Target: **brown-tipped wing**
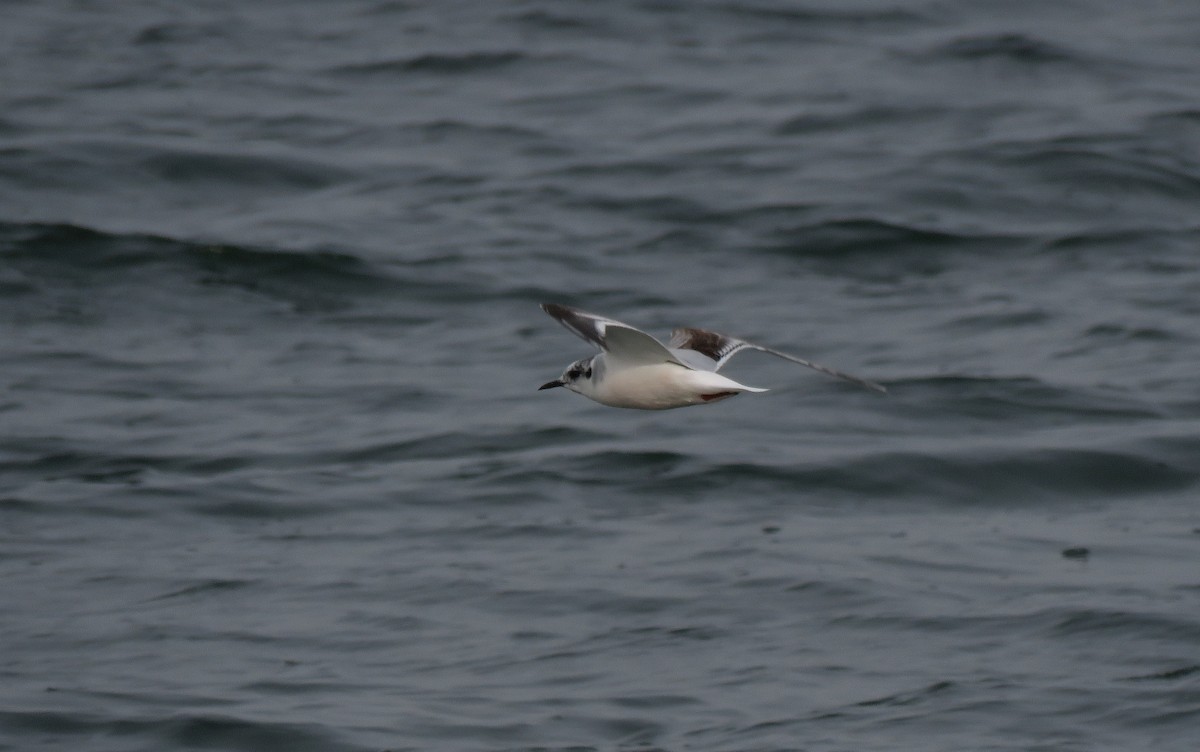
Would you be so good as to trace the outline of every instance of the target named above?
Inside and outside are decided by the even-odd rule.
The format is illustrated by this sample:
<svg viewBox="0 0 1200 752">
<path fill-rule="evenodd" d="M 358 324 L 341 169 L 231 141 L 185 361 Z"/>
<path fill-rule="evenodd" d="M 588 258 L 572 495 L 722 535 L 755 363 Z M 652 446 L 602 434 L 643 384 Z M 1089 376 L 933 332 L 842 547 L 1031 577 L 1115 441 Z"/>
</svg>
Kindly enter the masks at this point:
<svg viewBox="0 0 1200 752">
<path fill-rule="evenodd" d="M 668 346 L 673 349 L 696 352 L 713 361 L 711 370 L 719 371 L 729 359 L 741 351 L 749 349 L 760 351 L 832 376 L 886 394 L 886 388 L 874 382 L 769 348 L 707 330 L 692 328 L 676 328 Z"/>
<path fill-rule="evenodd" d="M 684 366 L 669 349 L 652 336 L 621 322 L 560 304 L 546 303 L 540 307 L 568 329 L 603 350 L 612 360 L 632 364 L 673 362 Z"/>
</svg>

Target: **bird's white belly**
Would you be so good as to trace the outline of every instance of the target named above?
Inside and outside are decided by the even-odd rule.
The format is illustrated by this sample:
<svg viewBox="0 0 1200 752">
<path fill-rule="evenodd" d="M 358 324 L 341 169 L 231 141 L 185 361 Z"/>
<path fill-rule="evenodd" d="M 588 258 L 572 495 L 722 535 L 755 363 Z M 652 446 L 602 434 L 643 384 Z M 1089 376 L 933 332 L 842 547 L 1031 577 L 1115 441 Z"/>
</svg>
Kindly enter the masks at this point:
<svg viewBox="0 0 1200 752">
<path fill-rule="evenodd" d="M 695 371 L 670 362 L 651 365 L 613 369 L 608 372 L 591 397 L 596 401 L 609 406 L 644 409 L 666 409 L 718 401 L 750 389 L 714 372 Z"/>
</svg>

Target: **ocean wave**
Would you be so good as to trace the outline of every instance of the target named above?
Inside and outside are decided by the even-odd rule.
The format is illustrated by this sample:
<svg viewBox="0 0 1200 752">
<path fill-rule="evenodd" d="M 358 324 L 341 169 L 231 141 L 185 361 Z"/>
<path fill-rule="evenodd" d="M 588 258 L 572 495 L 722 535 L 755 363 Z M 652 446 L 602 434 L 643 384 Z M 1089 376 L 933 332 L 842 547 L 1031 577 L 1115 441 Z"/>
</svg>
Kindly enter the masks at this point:
<svg viewBox="0 0 1200 752">
<path fill-rule="evenodd" d="M 762 233 L 767 242 L 755 250 L 800 258 L 868 257 L 872 256 L 891 257 L 903 252 L 919 253 L 918 266 L 929 266 L 930 256 L 942 252 L 989 252 L 1011 244 L 1017 236 L 958 232 L 869 217 L 847 217 L 834 219 L 824 219 L 774 228 Z"/>
<path fill-rule="evenodd" d="M 1119 641 L 1123 639 L 1154 640 L 1166 643 L 1178 642 L 1200 647 L 1200 623 L 1197 619 L 1157 613 L 1150 610 L 1136 612 L 1093 608 L 1080 609 L 1057 609 L 1046 613 L 1046 617 L 1052 620 L 1051 631 L 1055 637 L 1066 638 L 1085 637 L 1090 640 L 1100 641 L 1105 639 Z"/>
<path fill-rule="evenodd" d="M 351 174 L 345 170 L 331 164 L 302 159 L 296 156 L 269 156 L 257 154 L 238 154 L 177 149 L 156 149 L 140 160 L 141 165 L 156 179 L 170 183 L 177 183 L 194 187 L 205 184 L 214 184 L 235 187 L 239 190 L 258 190 L 274 186 L 302 190 L 320 189 L 343 181 Z"/>
<path fill-rule="evenodd" d="M 186 191 L 195 204 L 196 194 L 209 195 L 220 190 L 220 200 L 229 201 L 232 193 L 260 195 L 263 190 L 306 192 L 318 190 L 346 181 L 352 174 L 341 166 L 300 151 L 258 146 L 249 148 L 181 147 L 149 136 L 136 139 L 79 139 L 58 141 L 28 140 L 9 148 L 2 176 L 4 181 L 15 185 L 77 190 L 84 186 L 104 186 L 103 190 L 119 193 L 137 190 L 148 184 L 154 184 L 160 192 Z"/>
<path fill-rule="evenodd" d="M 1080 138 L 1070 137 L 1026 143 L 995 143 L 979 156 L 982 160 L 1001 168 L 1022 170 L 1034 179 L 1074 186 L 1091 194 L 1103 193 L 1127 197 L 1141 193 L 1175 199 L 1200 200 L 1200 171 L 1168 156 L 1142 152 L 1133 145 L 1115 142 L 1111 139 Z"/>
<path fill-rule="evenodd" d="M 818 464 L 787 465 L 778 463 L 723 462 L 672 452 L 601 452 L 556 459 L 552 467 L 540 466 L 537 470 L 503 471 L 492 477 L 498 482 L 553 480 L 624 487 L 668 497 L 690 497 L 717 489 L 735 489 L 742 495 L 797 493 L 813 498 L 830 496 L 971 506 L 1020 506 L 1057 500 L 1070 503 L 1079 498 L 1098 499 L 1179 491 L 1196 486 L 1200 473 L 1177 462 L 1177 457 L 1162 458 L 1132 451 L 1046 446 L 1017 449 L 1002 448 L 931 451 L 887 451 Z"/>
<path fill-rule="evenodd" d="M 1108 389 L 1061 385 L 1028 376 L 977 376 L 949 374 L 893 380 L 888 385 L 898 394 L 909 394 L 921 404 L 935 404 L 939 413 L 964 418 L 970 417 L 1005 423 L 1019 423 L 1027 426 L 1044 424 L 1040 419 L 1057 420 L 1065 419 L 1124 422 L 1168 418 L 1168 412 L 1154 403 Z"/>
<path fill-rule="evenodd" d="M 964 36 L 936 46 L 927 51 L 924 55 L 931 60 L 945 59 L 972 60 L 1000 60 L 1023 64 L 1038 65 L 1073 62 L 1083 64 L 1090 62 L 1089 57 L 1064 45 L 1058 44 L 1027 34 L 1012 32 Z"/>
<path fill-rule="evenodd" d="M 831 27 L 848 26 L 856 30 L 878 26 L 892 27 L 914 26 L 928 21 L 928 17 L 921 12 L 908 8 L 881 6 L 877 7 L 805 6 L 789 3 L 760 2 L 718 2 L 707 7 L 702 3 L 690 12 L 709 10 L 726 17 L 723 21 L 727 23 L 743 23 L 748 20 L 754 22 L 764 21 L 775 26 L 777 31 L 781 28 L 801 29 L 811 33 L 814 28 L 821 30 Z"/>
<path fill-rule="evenodd" d="M 287 304 L 297 311 L 334 313 L 359 308 L 381 297 L 396 296 L 455 299 L 468 294 L 501 294 L 489 288 L 470 293 L 469 281 L 419 272 L 407 274 L 395 263 L 386 267 L 350 253 L 329 250 L 307 252 L 179 239 L 139 233 L 109 233 L 69 224 L 0 223 L 0 258 L 5 258 L 23 275 L 12 291 L 26 296 L 51 290 L 96 288 L 105 292 L 115 306 L 173 288 L 176 302 L 191 301 L 199 306 L 206 298 L 202 291 L 206 287 L 235 289 Z M 80 299 L 81 306 L 97 306 L 104 298 Z"/>
<path fill-rule="evenodd" d="M 258 752 L 275 749 L 320 752 L 357 752 L 366 748 L 342 743 L 325 726 L 313 723 L 282 723 L 231 716 L 174 712 L 162 717 L 144 715 L 133 717 L 119 715 L 107 716 L 92 713 L 47 711 L 11 711 L 0 711 L 0 728 L 13 735 L 27 738 L 31 735 L 49 736 L 69 745 L 86 744 L 98 738 L 118 738 L 123 748 L 157 749 L 177 747 L 192 748 L 197 747 Z"/>
<path fill-rule="evenodd" d="M 382 76 L 400 74 L 459 75 L 496 72 L 532 58 L 520 51 L 502 50 L 493 52 L 475 51 L 456 53 L 427 53 L 375 61 L 342 65 L 331 70 L 332 74 L 347 76 Z"/>
<path fill-rule="evenodd" d="M 912 105 L 888 105 L 878 104 L 833 112 L 808 112 L 790 117 L 774 127 L 773 132 L 782 137 L 831 132 L 839 132 L 854 128 L 885 128 L 915 126 L 925 122 L 930 122 L 946 115 L 944 108 Z"/>
</svg>

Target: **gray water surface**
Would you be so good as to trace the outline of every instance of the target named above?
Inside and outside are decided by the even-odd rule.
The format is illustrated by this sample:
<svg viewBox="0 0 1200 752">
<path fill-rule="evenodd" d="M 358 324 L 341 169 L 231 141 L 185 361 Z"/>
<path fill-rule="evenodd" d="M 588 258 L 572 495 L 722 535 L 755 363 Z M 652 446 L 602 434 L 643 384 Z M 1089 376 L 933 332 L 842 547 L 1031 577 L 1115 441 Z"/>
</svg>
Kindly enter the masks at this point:
<svg viewBox="0 0 1200 752">
<path fill-rule="evenodd" d="M 0 7 L 0 722 L 0 749 L 144 750 L 735 751 L 1187 750 L 1200 746 L 1200 211 L 1200 9 L 1178 2 L 579 2 L 38 2 Z M 668 413 L 610 410 L 563 391 L 534 391 L 590 349 L 536 308 L 544 300 L 581 306 L 664 335 L 677 324 L 722 330 L 886 383 L 886 398 L 755 353 L 737 356 L 728 373 L 771 392 Z"/>
</svg>

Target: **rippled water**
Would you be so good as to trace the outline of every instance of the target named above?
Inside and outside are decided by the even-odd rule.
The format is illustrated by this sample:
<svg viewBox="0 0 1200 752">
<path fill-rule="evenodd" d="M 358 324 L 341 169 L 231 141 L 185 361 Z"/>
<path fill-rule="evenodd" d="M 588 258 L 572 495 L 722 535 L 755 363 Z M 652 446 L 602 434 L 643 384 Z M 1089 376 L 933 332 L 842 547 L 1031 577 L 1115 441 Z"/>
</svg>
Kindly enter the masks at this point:
<svg viewBox="0 0 1200 752">
<path fill-rule="evenodd" d="M 1200 742 L 1200 218 L 1200 10 L 1180 2 L 468 2 L 97 3 L 38 0 L 0 8 L 0 497 L 0 748 L 98 750 L 1194 750 Z M 533 391 L 589 349 L 537 309 L 542 300 L 575 304 L 663 334 L 679 323 L 717 328 L 885 382 L 887 398 L 751 353 L 733 361 L 732 376 L 773 391 L 700 408 L 657 413 L 606 409 L 570 393 Z"/>
</svg>

